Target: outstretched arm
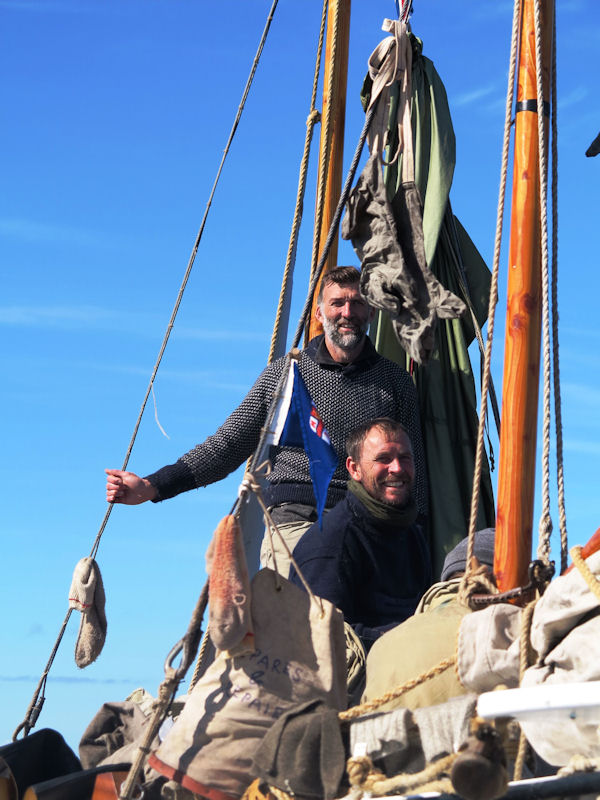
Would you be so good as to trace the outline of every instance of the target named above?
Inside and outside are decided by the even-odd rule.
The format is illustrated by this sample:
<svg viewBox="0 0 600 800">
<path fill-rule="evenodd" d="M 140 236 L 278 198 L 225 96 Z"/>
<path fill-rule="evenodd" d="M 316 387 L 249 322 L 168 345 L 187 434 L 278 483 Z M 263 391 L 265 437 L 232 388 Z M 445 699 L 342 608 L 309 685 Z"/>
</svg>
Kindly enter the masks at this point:
<svg viewBox="0 0 600 800">
<path fill-rule="evenodd" d="M 119 503 L 131 505 L 136 505 L 154 499 L 157 494 L 157 490 L 148 479 L 142 478 L 131 472 L 114 469 L 106 469 L 107 478 L 106 495 L 108 503 Z"/>
</svg>

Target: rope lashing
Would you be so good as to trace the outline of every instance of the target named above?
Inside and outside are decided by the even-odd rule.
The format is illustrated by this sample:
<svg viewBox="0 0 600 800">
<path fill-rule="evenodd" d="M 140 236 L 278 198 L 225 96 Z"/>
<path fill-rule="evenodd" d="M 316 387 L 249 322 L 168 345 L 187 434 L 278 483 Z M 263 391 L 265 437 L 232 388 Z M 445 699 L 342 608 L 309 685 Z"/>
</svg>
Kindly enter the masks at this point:
<svg viewBox="0 0 600 800">
<path fill-rule="evenodd" d="M 459 603 L 465 607 L 473 609 L 481 607 L 481 603 L 477 603 L 473 601 L 473 595 L 483 590 L 487 595 L 492 596 L 498 594 L 498 588 L 490 577 L 489 568 L 485 565 L 481 565 L 474 556 L 472 558 L 470 566 L 465 572 L 459 585 L 458 598 Z"/>
<path fill-rule="evenodd" d="M 370 758 L 366 756 L 350 758 L 347 763 L 347 773 L 351 787 L 373 796 L 381 797 L 387 794 L 398 793 L 404 793 L 418 788 L 420 794 L 424 791 L 441 791 L 451 793 L 452 787 L 449 779 L 441 784 L 437 783 L 442 776 L 448 773 L 457 757 L 458 753 L 453 753 L 429 764 L 425 769 L 417 773 L 401 773 L 388 779 L 380 770 L 374 767 Z M 432 781 L 436 781 L 436 788 L 431 786 Z"/>
<path fill-rule="evenodd" d="M 390 701 L 396 699 L 430 679 L 435 677 L 455 665 L 457 660 L 455 655 L 442 660 L 436 665 L 413 679 L 409 680 L 400 686 L 371 701 L 360 704 L 338 714 L 339 719 L 343 721 L 352 720 L 376 710 Z"/>
<path fill-rule="evenodd" d="M 201 645 L 198 654 L 195 667 L 190 683 L 189 691 L 191 692 L 194 687 L 203 673 L 203 670 L 205 666 L 205 661 L 209 648 L 210 639 L 208 631 L 207 629 L 203 636 Z"/>
<path fill-rule="evenodd" d="M 536 593 L 540 596 L 544 593 L 555 572 L 554 561 L 547 564 L 540 560 L 534 560 L 528 566 L 528 584 L 502 592 L 494 588 L 494 593 L 490 593 L 491 589 L 495 584 L 487 587 L 486 594 L 469 593 L 467 606 L 476 610 L 488 605 L 518 601 L 527 601 Z"/>
</svg>

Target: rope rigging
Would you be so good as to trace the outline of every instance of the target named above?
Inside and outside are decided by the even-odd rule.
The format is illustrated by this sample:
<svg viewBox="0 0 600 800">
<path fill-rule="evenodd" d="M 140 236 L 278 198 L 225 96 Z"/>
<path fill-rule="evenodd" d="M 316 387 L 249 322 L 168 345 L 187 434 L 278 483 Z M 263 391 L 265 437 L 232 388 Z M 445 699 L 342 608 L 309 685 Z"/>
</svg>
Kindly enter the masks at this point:
<svg viewBox="0 0 600 800">
<path fill-rule="evenodd" d="M 552 526 L 549 505 L 549 472 L 551 375 L 554 374 L 554 396 L 557 434 L 557 472 L 561 533 L 561 568 L 566 567 L 566 520 L 564 510 L 564 485 L 559 381 L 557 287 L 555 84 L 555 46 L 552 79 L 552 190 L 552 282 L 549 286 L 546 158 L 543 114 L 538 115 L 540 175 L 540 201 L 543 211 L 542 215 L 544 370 L 544 425 L 543 500 L 538 557 L 548 564 Z M 521 0 L 515 0 L 502 168 L 488 318 L 488 338 L 485 352 L 481 396 L 481 406 L 470 518 L 467 560 L 467 578 L 474 578 L 471 569 L 481 476 L 488 394 L 494 394 L 491 382 L 491 357 L 495 310 L 498 294 L 498 274 L 507 172 L 511 111 L 514 93 L 518 19 Z M 170 654 L 156 704 L 154 717 L 119 796 L 124 800 L 131 797 L 150 743 L 167 711 L 179 685 L 196 654 L 200 640 L 202 619 L 208 598 L 206 585 L 197 604 L 185 637 Z M 307 322 L 314 295 L 353 183 L 369 128 L 375 113 L 374 106 L 368 113 L 321 255 L 317 261 L 320 224 L 323 214 L 324 188 L 328 158 L 324 159 L 319 182 L 315 231 L 309 288 L 292 346 L 297 347 Z M 305 191 L 308 161 L 314 126 L 318 120 L 315 102 L 326 15 L 326 0 L 324 4 L 304 151 L 301 163 L 296 205 L 269 357 L 272 362 L 281 332 L 284 307 L 295 259 Z M 138 431 L 194 262 L 222 169 L 241 116 L 278 0 L 274 0 L 252 68 L 205 211 L 126 454 L 122 468 L 126 469 Z M 455 758 L 455 753 L 416 776 L 397 776 L 393 780 L 375 773 L 366 762 L 353 764 L 356 776 L 352 783 L 376 795 L 413 787 L 446 773 Z M 247 472 L 234 508 L 251 492 L 255 494 L 267 522 L 267 535 L 272 544 L 272 530 L 278 535 L 291 558 L 286 542 L 271 519 L 260 492 L 260 486 L 255 478 L 261 471 L 260 455 L 270 426 L 267 422 Z M 23 721 L 16 731 L 13 740 L 22 732 L 26 736 L 35 725 L 44 701 L 43 693 L 48 675 L 71 614 L 69 608 L 50 658 Z M 340 714 L 340 719 L 351 719 L 372 710 L 454 665 L 457 658 L 453 656 L 382 698 Z M 542 107 L 542 91 L 539 31 L 540 0 L 536 0 L 536 58 L 538 69 L 538 108 Z M 113 507 L 110 503 L 89 556 L 95 557 Z M 170 665 L 175 649 L 184 646 L 183 662 L 176 670 Z M 328 143 L 330 119 L 326 113 L 322 134 Z M 205 637 L 197 668 L 192 680 L 194 686 L 207 642 Z M 297 570 L 312 600 L 317 601 L 301 573 Z M 404 0 L 403 14 L 409 15 L 412 2 Z M 551 365 L 550 326 L 552 317 L 553 369 Z M 523 743 L 520 752 L 520 772 L 525 752 Z"/>
<path fill-rule="evenodd" d="M 295 263 L 298 239 L 303 210 L 303 206 L 306 187 L 310 151 L 315 124 L 320 120 L 320 115 L 316 108 L 316 100 L 327 15 L 328 0 L 324 0 L 323 4 L 313 81 L 309 114 L 307 118 L 307 129 L 303 153 L 301 161 L 296 203 L 281 289 L 271 341 L 268 362 L 270 363 L 277 357 L 283 329 L 287 330 L 289 311 L 287 307 L 291 286 L 291 280 Z"/>
<path fill-rule="evenodd" d="M 209 196 L 203 216 L 176 299 L 140 409 L 121 469 L 126 470 L 148 400 L 153 389 L 155 379 L 165 351 L 193 266 L 219 180 L 253 82 L 279 0 L 273 0 L 245 86 L 227 142 Z M 12 734 L 14 741 L 22 731 L 25 737 L 34 726 L 41 712 L 45 699 L 43 695 L 48 675 L 63 637 L 72 612 L 70 607 L 64 619 L 50 656 L 33 696 L 23 721 Z M 89 556 L 94 559 L 97 554 L 101 539 L 115 504 L 111 503 L 108 507 L 100 526 Z"/>
<path fill-rule="evenodd" d="M 558 499 L 561 537 L 561 572 L 567 567 L 567 550 L 566 519 L 564 503 L 564 482 L 558 339 L 557 261 L 557 156 L 556 105 L 556 22 L 553 14 L 552 81 L 551 89 L 552 143 L 552 272 L 551 291 L 549 279 L 547 148 L 543 113 L 537 114 L 541 247 L 543 351 L 544 377 L 542 487 L 542 512 L 539 525 L 539 540 L 537 557 L 548 566 L 552 525 L 550 513 L 549 466 L 551 407 L 550 408 L 551 376 L 553 372 L 556 431 Z M 508 168 L 508 162 L 519 38 L 518 29 L 521 10 L 521 0 L 515 0 L 514 7 L 501 171 L 493 265 L 488 314 L 488 334 L 485 355 L 481 394 L 480 415 L 469 529 L 467 565 L 471 562 L 479 496 L 479 486 L 482 464 L 485 418 L 490 380 L 491 355 L 494 331 L 495 312 L 498 296 L 499 263 Z M 543 93 L 541 39 L 541 0 L 535 0 L 535 43 L 537 108 L 543 108 Z M 550 332 L 552 322 L 552 348 Z"/>
<path fill-rule="evenodd" d="M 161 362 L 193 267 L 208 215 L 221 173 L 238 125 L 264 46 L 278 2 L 273 1 L 246 84 L 210 194 L 203 217 L 162 343 L 146 391 L 122 466 L 123 471 L 127 467 L 147 402 L 152 391 L 157 372 Z M 320 257 L 310 283 L 306 302 L 301 315 L 296 332 L 293 347 L 297 347 L 308 318 L 314 292 L 339 226 L 344 207 L 352 187 L 370 124 L 374 115 L 375 105 L 366 116 L 362 132 Z M 24 719 L 12 735 L 15 741 L 22 731 L 25 737 L 35 725 L 43 706 L 45 699 L 43 694 L 49 673 L 62 640 L 73 609 L 69 608 L 63 622 L 49 658 L 29 705 Z M 95 557 L 114 504 L 110 504 L 103 519 L 90 553 L 91 559 Z M 251 471 L 255 470 L 257 465 L 256 457 L 261 453 L 268 428 L 268 423 L 263 430 L 263 434 L 254 458 L 251 462 Z M 240 497 L 234 505 L 234 509 L 239 509 Z M 270 412 L 271 417 L 275 406 L 273 402 Z M 129 791 L 133 790 L 132 783 Z"/>
</svg>

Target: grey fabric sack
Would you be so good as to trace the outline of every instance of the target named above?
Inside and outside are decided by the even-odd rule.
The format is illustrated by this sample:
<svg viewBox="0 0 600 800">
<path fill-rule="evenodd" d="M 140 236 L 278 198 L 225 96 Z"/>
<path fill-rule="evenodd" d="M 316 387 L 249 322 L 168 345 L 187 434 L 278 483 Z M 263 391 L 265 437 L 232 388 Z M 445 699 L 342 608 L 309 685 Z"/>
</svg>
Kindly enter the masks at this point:
<svg viewBox="0 0 600 800">
<path fill-rule="evenodd" d="M 298 704 L 318 698 L 334 709 L 345 708 L 346 696 L 345 642 L 342 613 L 329 602 L 313 598 L 269 569 L 262 569 L 253 578 L 251 588 L 251 612 L 256 648 L 250 652 L 221 652 L 193 689 L 181 714 L 164 741 L 150 759 L 151 766 L 197 794 L 215 800 L 240 797 L 252 780 L 251 769 L 252 759 L 266 732 L 283 713 Z"/>
<path fill-rule="evenodd" d="M 349 199 L 342 227 L 342 238 L 350 239 L 361 261 L 360 290 L 371 306 L 388 312 L 398 340 L 409 356 L 419 363 L 426 364 L 435 346 L 435 329 L 438 318 L 456 318 L 466 309 L 461 300 L 442 286 L 426 264 L 423 238 L 421 201 L 414 181 L 400 185 L 391 207 L 383 182 L 379 157 L 374 153 L 369 159 Z"/>
</svg>

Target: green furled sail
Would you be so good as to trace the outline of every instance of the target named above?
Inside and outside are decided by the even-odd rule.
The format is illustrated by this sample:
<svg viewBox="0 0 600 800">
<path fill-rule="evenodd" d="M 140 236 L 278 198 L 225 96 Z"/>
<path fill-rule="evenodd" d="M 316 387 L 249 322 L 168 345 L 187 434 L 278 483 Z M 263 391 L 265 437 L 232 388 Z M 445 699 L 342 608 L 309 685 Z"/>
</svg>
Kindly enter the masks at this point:
<svg viewBox="0 0 600 800">
<path fill-rule="evenodd" d="M 476 335 L 470 315 L 459 319 L 440 320 L 436 330 L 436 345 L 427 366 L 410 363 L 395 334 L 388 317 L 380 312 L 373 323 L 371 335 L 379 352 L 409 369 L 414 377 L 419 397 L 421 421 L 429 478 L 429 533 L 434 569 L 439 575 L 445 555 L 468 533 L 478 422 L 475 384 L 467 347 Z M 422 42 L 413 37 L 412 99 L 411 107 L 415 160 L 415 178 L 423 203 L 423 231 L 427 263 L 436 278 L 471 307 L 479 327 L 486 321 L 491 276 L 488 268 L 465 230 L 451 212 L 449 197 L 455 163 L 455 138 L 445 89 L 432 61 L 422 55 Z M 493 494 L 488 463 L 486 458 L 482 473 L 477 528 L 493 527 L 495 518 Z M 401 181 L 401 159 L 385 167 L 384 178 L 391 204 Z M 388 153 L 395 153 L 397 146 L 396 110 L 392 86 Z M 363 101 L 369 102 L 371 79 L 367 76 L 363 89 Z"/>
</svg>

